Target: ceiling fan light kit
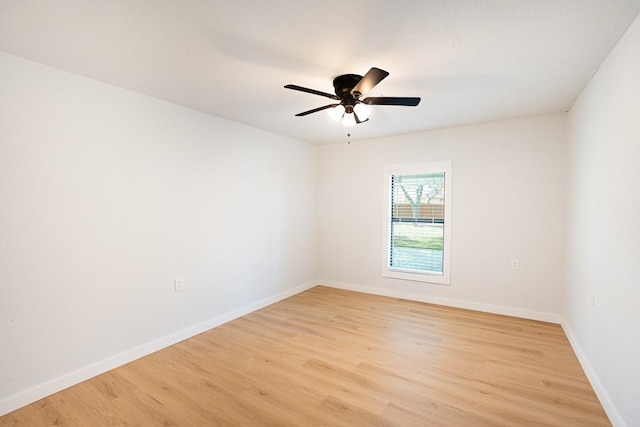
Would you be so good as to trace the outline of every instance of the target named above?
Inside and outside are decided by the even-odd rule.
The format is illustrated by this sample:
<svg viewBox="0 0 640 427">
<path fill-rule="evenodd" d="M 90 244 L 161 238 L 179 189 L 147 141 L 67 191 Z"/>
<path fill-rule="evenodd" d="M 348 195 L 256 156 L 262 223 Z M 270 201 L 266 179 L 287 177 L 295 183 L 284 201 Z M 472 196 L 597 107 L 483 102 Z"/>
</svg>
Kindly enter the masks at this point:
<svg viewBox="0 0 640 427">
<path fill-rule="evenodd" d="M 336 122 L 340 122 L 343 117 L 345 113 L 345 108 L 343 105 L 339 104 L 328 110 L 330 111 L 328 113 L 330 117 L 330 118 Z"/>
<path fill-rule="evenodd" d="M 339 104 L 330 109 L 328 114 L 333 121 L 341 123 L 345 126 L 354 126 L 355 124 L 367 121 L 371 112 L 371 108 L 360 102 L 353 106 L 348 106 L 346 107 L 341 104 Z"/>
<path fill-rule="evenodd" d="M 358 115 L 358 116 L 362 121 L 366 121 L 369 117 L 371 112 L 371 108 L 367 105 L 365 104 L 359 103 L 354 106 L 354 113 Z"/>
<path fill-rule="evenodd" d="M 390 74 L 386 71 L 373 67 L 363 76 L 352 74 L 346 74 L 338 76 L 333 80 L 335 95 L 291 84 L 284 86 L 286 88 L 326 97 L 340 102 L 334 103 L 296 114 L 296 116 L 303 116 L 327 109 L 332 120 L 340 122 L 345 126 L 352 126 L 367 121 L 371 112 L 370 105 L 417 106 L 421 99 L 417 97 L 371 97 L 359 99 Z"/>
</svg>

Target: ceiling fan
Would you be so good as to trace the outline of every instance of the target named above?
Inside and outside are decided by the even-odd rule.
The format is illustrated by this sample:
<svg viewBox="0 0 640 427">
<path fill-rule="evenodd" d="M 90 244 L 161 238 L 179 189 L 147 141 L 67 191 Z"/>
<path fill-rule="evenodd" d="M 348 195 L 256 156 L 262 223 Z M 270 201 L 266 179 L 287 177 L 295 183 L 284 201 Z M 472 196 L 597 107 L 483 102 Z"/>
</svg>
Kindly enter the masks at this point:
<svg viewBox="0 0 640 427">
<path fill-rule="evenodd" d="M 283 87 L 290 89 L 305 92 L 330 98 L 339 102 L 323 106 L 296 114 L 296 116 L 303 116 L 330 108 L 329 116 L 336 122 L 341 122 L 346 126 L 351 126 L 367 121 L 370 113 L 370 105 L 416 106 L 420 103 L 420 97 L 369 97 L 362 99 L 360 98 L 390 74 L 386 71 L 373 67 L 363 76 L 352 74 L 340 75 L 334 78 L 333 83 L 335 95 L 295 85 L 289 84 Z"/>
</svg>

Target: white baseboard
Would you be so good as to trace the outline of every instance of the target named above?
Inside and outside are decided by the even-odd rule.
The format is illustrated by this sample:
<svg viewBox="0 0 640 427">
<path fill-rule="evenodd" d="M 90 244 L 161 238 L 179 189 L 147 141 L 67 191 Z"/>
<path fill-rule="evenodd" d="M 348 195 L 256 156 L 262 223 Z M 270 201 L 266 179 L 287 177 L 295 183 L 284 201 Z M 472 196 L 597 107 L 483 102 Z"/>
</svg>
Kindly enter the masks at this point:
<svg viewBox="0 0 640 427">
<path fill-rule="evenodd" d="M 563 318 L 559 315 L 554 313 L 541 312 L 505 306 L 495 305 L 455 299 L 442 297 L 430 296 L 421 294 L 391 290 L 332 281 L 320 280 L 316 282 L 319 285 L 360 292 L 391 297 L 423 302 L 490 313 L 560 324 Z"/>
<path fill-rule="evenodd" d="M 140 358 L 182 341 L 240 317 L 316 286 L 316 282 L 310 282 L 305 284 L 253 303 L 158 339 L 141 345 L 119 354 L 107 358 L 94 364 L 82 368 L 16 394 L 0 401 L 0 416 L 4 415 L 43 398 L 57 392 Z"/>
<path fill-rule="evenodd" d="M 572 331 L 565 319 L 563 317 L 561 325 L 590 383 L 602 405 L 610 421 L 614 427 L 627 427 L 627 425 L 601 381 L 593 368 Z"/>
</svg>

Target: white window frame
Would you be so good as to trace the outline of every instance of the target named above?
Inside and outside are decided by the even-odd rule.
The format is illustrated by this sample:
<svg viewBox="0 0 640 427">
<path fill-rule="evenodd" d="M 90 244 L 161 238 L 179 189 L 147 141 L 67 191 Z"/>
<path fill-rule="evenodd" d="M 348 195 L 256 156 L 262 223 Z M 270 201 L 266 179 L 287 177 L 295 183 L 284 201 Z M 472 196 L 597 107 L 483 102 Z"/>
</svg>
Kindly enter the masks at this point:
<svg viewBox="0 0 640 427">
<path fill-rule="evenodd" d="M 406 280 L 425 282 L 446 285 L 450 285 L 451 245 L 451 224 L 452 178 L 452 164 L 451 160 L 419 163 L 390 165 L 384 167 L 383 195 L 384 199 L 383 232 L 383 255 L 382 276 L 385 277 Z M 392 212 L 391 193 L 391 176 L 401 174 L 412 174 L 433 173 L 436 172 L 445 172 L 444 230 L 443 267 L 443 273 L 429 272 L 420 272 L 413 270 L 390 268 L 391 230 L 391 216 Z"/>
</svg>

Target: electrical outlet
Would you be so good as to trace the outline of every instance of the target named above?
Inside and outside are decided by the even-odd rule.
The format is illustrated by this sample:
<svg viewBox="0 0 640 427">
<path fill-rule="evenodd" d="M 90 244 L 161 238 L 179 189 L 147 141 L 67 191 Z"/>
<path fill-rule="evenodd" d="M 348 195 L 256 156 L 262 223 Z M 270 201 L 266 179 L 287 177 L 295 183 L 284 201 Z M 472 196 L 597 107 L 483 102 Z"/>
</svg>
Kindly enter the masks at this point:
<svg viewBox="0 0 640 427">
<path fill-rule="evenodd" d="M 178 278 L 176 278 L 174 282 L 174 286 L 175 292 L 179 292 L 183 290 L 184 288 L 184 278 L 180 277 Z"/>
<path fill-rule="evenodd" d="M 512 271 L 513 270 L 519 270 L 520 266 L 519 261 L 518 259 L 511 259 L 510 263 Z"/>
</svg>

